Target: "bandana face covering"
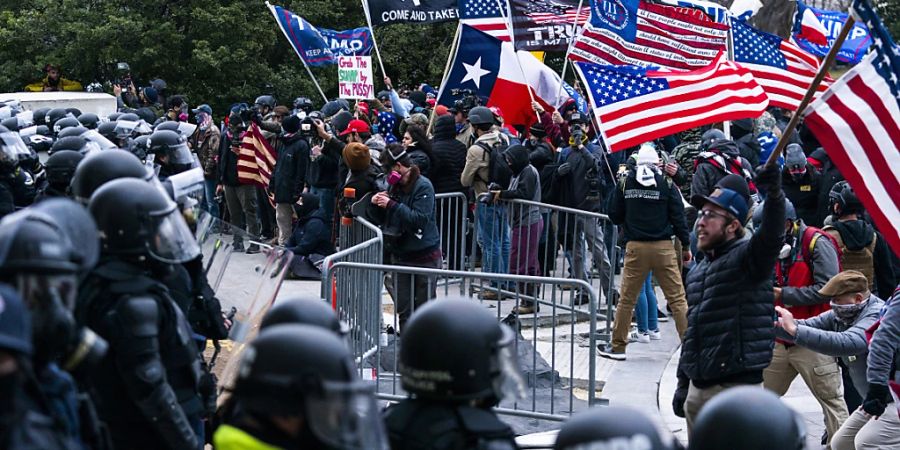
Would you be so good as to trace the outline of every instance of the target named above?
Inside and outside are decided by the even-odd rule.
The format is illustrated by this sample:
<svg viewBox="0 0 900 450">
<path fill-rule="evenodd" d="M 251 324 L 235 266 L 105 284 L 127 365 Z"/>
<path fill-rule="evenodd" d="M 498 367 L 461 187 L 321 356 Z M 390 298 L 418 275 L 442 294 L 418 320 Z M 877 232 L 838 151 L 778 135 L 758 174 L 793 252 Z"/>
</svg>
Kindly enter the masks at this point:
<svg viewBox="0 0 900 450">
<path fill-rule="evenodd" d="M 846 324 L 852 324 L 853 322 L 868 303 L 868 299 L 860 303 L 848 305 L 842 305 L 831 302 L 830 306 L 837 319 Z"/>
</svg>

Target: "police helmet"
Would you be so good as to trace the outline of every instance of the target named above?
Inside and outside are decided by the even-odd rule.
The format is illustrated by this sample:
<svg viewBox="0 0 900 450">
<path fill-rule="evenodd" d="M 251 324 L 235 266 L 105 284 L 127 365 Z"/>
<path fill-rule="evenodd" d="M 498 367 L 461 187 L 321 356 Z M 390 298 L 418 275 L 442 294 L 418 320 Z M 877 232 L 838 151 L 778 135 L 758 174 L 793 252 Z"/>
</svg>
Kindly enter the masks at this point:
<svg viewBox="0 0 900 450">
<path fill-rule="evenodd" d="M 489 124 L 494 124 L 494 117 L 492 113 L 489 108 L 482 106 L 478 106 L 469 110 L 468 117 L 469 122 L 474 125 Z"/>
<path fill-rule="evenodd" d="M 633 408 L 611 406 L 594 408 L 577 414 L 565 422 L 557 435 L 553 450 L 610 449 L 674 450 L 674 437 L 664 432 L 645 414 Z"/>
<path fill-rule="evenodd" d="M 0 284 L 0 350 L 11 352 L 25 356 L 32 356 L 32 339 L 30 314 L 18 293 L 10 285 Z"/>
<path fill-rule="evenodd" d="M 137 157 L 124 150 L 108 150 L 99 152 L 93 152 L 86 156 L 76 169 L 71 184 L 72 194 L 75 199 L 83 204 L 87 203 L 98 188 L 109 181 L 121 178 L 137 178 L 146 182 L 152 175 Z"/>
<path fill-rule="evenodd" d="M 293 102 L 293 106 L 295 110 L 301 111 L 308 112 L 312 111 L 313 107 L 313 103 L 309 98 L 305 97 L 297 97 Z"/>
<path fill-rule="evenodd" d="M 59 139 L 72 136 L 80 136 L 85 133 L 88 129 L 82 126 L 72 126 L 61 130 L 57 135 L 58 140 Z"/>
<path fill-rule="evenodd" d="M 87 144 L 87 140 L 79 136 L 67 136 L 59 139 L 52 145 L 49 152 L 51 156 L 57 152 L 64 150 L 69 150 L 79 152 L 84 151 Z"/>
<path fill-rule="evenodd" d="M 40 108 L 33 111 L 33 119 L 35 125 L 46 125 L 46 117 L 51 108 L 43 107 L 45 108 Z"/>
<path fill-rule="evenodd" d="M 177 132 L 179 127 L 179 122 L 175 121 L 165 121 L 156 125 L 153 131 L 160 131 L 164 130 L 173 131 Z"/>
<path fill-rule="evenodd" d="M 141 120 L 140 116 L 135 113 L 130 112 L 128 113 L 124 113 L 118 116 L 119 117 L 115 120 L 118 121 L 131 121 L 136 122 Z"/>
<path fill-rule="evenodd" d="M 17 117 L 10 117 L 1 121 L 0 120 L 0 125 L 6 128 L 11 131 L 19 131 L 19 126 Z"/>
<path fill-rule="evenodd" d="M 77 119 L 73 117 L 65 117 L 56 121 L 53 126 L 53 130 L 54 134 L 58 136 L 61 131 L 67 128 L 72 127 L 80 127 L 81 123 Z"/>
<path fill-rule="evenodd" d="M 75 262 L 77 263 L 79 276 L 85 276 L 91 271 L 98 261 L 100 252 L 98 229 L 93 218 L 84 206 L 68 198 L 48 198 L 32 206 L 35 211 L 46 214 L 54 220 L 68 239 L 75 257 Z"/>
<path fill-rule="evenodd" d="M 110 114 L 107 117 L 107 121 L 110 122 L 114 122 L 123 114 L 119 112 L 115 112 Z"/>
<path fill-rule="evenodd" d="M 237 379 L 234 386 L 234 397 L 244 409 L 254 414 L 302 417 L 305 430 L 319 442 L 303 444 L 313 448 L 361 448 L 384 449 L 387 445 L 379 411 L 374 398 L 374 386 L 358 379 L 355 363 L 344 341 L 330 331 L 312 325 L 282 324 L 262 330 L 257 338 L 249 343 L 241 358 Z"/>
<path fill-rule="evenodd" d="M 8 172 L 14 170 L 18 164 L 19 156 L 28 152 L 27 147 L 18 133 L 11 131 L 0 125 L 0 169 Z"/>
<path fill-rule="evenodd" d="M 95 129 L 99 126 L 100 120 L 97 114 L 91 113 L 84 113 L 78 116 L 78 120 L 85 128 L 90 129 Z"/>
<path fill-rule="evenodd" d="M 254 103 L 257 107 L 263 106 L 268 107 L 270 111 L 276 106 L 276 100 L 273 96 L 269 95 L 262 95 L 257 97 Z"/>
<path fill-rule="evenodd" d="M 303 324 L 317 326 L 331 331 L 340 335 L 346 334 L 346 328 L 338 318 L 334 311 L 329 305 L 317 298 L 292 298 L 281 302 L 270 309 L 263 318 L 260 326 L 261 330 L 278 324 Z"/>
<path fill-rule="evenodd" d="M 150 135 L 142 135 L 135 138 L 132 145 L 130 149 L 131 153 L 138 157 L 141 161 L 145 161 L 148 153 L 148 148 L 147 144 L 150 137 Z"/>
<path fill-rule="evenodd" d="M 168 165 L 185 165 L 189 167 L 193 161 L 193 157 L 187 144 L 186 138 L 176 131 L 164 130 L 157 130 L 152 133 L 147 141 L 147 151 L 160 157 L 166 157 Z"/>
<path fill-rule="evenodd" d="M 59 188 L 64 189 L 68 187 L 78 165 L 84 157 L 83 155 L 76 150 L 67 149 L 54 151 L 52 155 L 46 161 L 45 166 L 48 181 L 50 185 Z"/>
<path fill-rule="evenodd" d="M 403 344 L 400 348 L 400 371 L 403 388 L 418 397 L 447 402 L 482 400 L 495 404 L 504 398 L 521 396 L 524 391 L 524 381 L 519 368 L 515 349 L 516 335 L 509 327 L 499 322 L 487 309 L 470 299 L 456 298 L 430 302 L 414 313 L 403 331 Z"/>
<path fill-rule="evenodd" d="M 70 108 L 65 108 L 66 112 L 71 116 L 76 118 L 82 114 L 82 112 L 80 109 L 73 107 L 68 107 Z"/>
<path fill-rule="evenodd" d="M 744 386 L 726 390 L 714 397 L 703 406 L 695 421 L 690 439 L 689 450 L 717 450 L 726 448 L 732 450 L 754 450 L 758 449 L 777 450 L 802 450 L 806 448 L 805 442 L 806 434 L 804 422 L 800 416 L 781 401 L 779 397 L 770 391 L 757 387 Z"/>
<path fill-rule="evenodd" d="M 133 178 L 123 178 L 110 181 L 99 187 L 91 197 L 88 209 L 95 220 L 101 236 L 101 248 L 103 253 L 129 257 L 142 257 L 147 256 L 167 264 L 180 264 L 196 258 L 200 253 L 199 247 L 178 207 L 158 186 L 141 179 Z M 137 161 L 136 157 L 123 151 L 122 153 Z M 88 158 L 81 165 L 87 165 Z"/>
<path fill-rule="evenodd" d="M 54 108 L 47 111 L 44 121 L 47 126 L 52 130 L 56 122 L 61 119 L 65 117 L 69 116 L 69 114 L 65 109 L 59 108 Z"/>
</svg>

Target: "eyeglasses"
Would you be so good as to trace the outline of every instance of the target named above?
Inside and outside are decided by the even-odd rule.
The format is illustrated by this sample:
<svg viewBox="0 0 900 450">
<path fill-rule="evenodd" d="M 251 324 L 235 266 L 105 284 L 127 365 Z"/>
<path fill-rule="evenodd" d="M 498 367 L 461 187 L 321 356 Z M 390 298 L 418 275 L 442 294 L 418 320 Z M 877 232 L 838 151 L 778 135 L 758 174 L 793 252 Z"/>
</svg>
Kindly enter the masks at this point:
<svg viewBox="0 0 900 450">
<path fill-rule="evenodd" d="M 714 211 L 710 210 L 700 210 L 698 213 L 698 220 L 706 218 L 709 219 L 717 218 L 721 218 L 728 223 L 731 219 L 730 215 L 718 213 Z"/>
</svg>

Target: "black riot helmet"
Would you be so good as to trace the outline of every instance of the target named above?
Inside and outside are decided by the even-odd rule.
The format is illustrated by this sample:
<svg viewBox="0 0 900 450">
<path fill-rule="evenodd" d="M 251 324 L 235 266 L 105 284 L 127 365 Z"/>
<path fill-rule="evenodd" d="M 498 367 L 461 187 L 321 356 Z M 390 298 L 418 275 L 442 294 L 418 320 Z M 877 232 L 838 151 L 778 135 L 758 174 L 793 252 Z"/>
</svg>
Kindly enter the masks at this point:
<svg viewBox="0 0 900 450">
<path fill-rule="evenodd" d="M 241 358 L 237 379 L 234 386 L 234 397 L 245 410 L 255 415 L 271 415 L 303 418 L 304 436 L 318 442 L 301 442 L 301 447 L 331 449 L 387 449 L 387 444 L 375 398 L 373 386 L 358 379 L 355 363 L 344 341 L 333 333 L 316 326 L 293 324 L 282 324 L 262 330 L 257 338 L 249 343 Z"/>
<path fill-rule="evenodd" d="M 61 108 L 54 108 L 49 110 L 48 111 L 44 120 L 44 124 L 48 126 L 52 130 L 54 130 L 54 126 L 57 121 L 70 115 L 65 109 Z"/>
<path fill-rule="evenodd" d="M 77 271 L 80 277 L 84 277 L 91 271 L 98 261 L 100 252 L 98 229 L 93 218 L 84 206 L 68 198 L 49 198 L 31 206 L 35 211 L 46 214 L 56 222 L 69 241 L 78 266 Z"/>
<path fill-rule="evenodd" d="M 107 121 L 110 122 L 114 122 L 123 114 L 119 112 L 115 112 L 110 114 L 107 117 Z"/>
<path fill-rule="evenodd" d="M 33 119 L 35 125 L 46 125 L 46 117 L 51 108 L 43 107 L 45 108 L 40 108 L 33 111 Z"/>
<path fill-rule="evenodd" d="M 84 157 L 83 155 L 76 150 L 59 150 L 54 152 L 46 161 L 44 166 L 47 174 L 48 183 L 54 188 L 61 191 L 65 191 L 70 184 L 78 165 Z"/>
<path fill-rule="evenodd" d="M 78 152 L 82 152 L 86 150 L 87 140 L 79 136 L 70 136 L 61 138 L 54 142 L 49 151 L 51 156 L 57 152 L 65 150 L 69 150 Z"/>
<path fill-rule="evenodd" d="M 846 183 L 837 196 L 835 209 L 837 214 L 841 216 L 852 214 L 861 214 L 865 212 L 865 208 L 849 183 Z"/>
<path fill-rule="evenodd" d="M 200 249 L 195 239 L 176 204 L 157 186 L 142 179 L 124 178 L 110 181 L 102 185 L 92 196 L 88 208 L 97 223 L 101 238 L 102 254 L 136 258 L 150 257 L 158 261 L 169 264 L 180 264 L 191 260 L 200 255 Z M 132 154 L 126 153 L 130 157 L 136 159 Z"/>
<path fill-rule="evenodd" d="M 67 128 L 72 127 L 78 127 L 82 125 L 76 118 L 72 117 L 65 117 L 60 119 L 55 122 L 52 129 L 54 134 L 58 136 L 61 131 Z"/>
<path fill-rule="evenodd" d="M 675 450 L 674 438 L 670 435 L 664 435 L 652 420 L 643 413 L 633 408 L 611 406 L 594 408 L 577 414 L 564 423 L 556 439 L 554 450 L 573 450 L 594 448 L 603 449 L 618 449 Z"/>
<path fill-rule="evenodd" d="M 130 112 L 128 113 L 124 113 L 118 116 L 119 117 L 115 120 L 118 121 L 130 121 L 137 122 L 141 120 L 141 119 L 139 115 L 135 113 Z"/>
<path fill-rule="evenodd" d="M 68 127 L 61 129 L 57 136 L 58 139 L 74 136 L 80 136 L 89 130 L 83 126 L 77 126 Z"/>
<path fill-rule="evenodd" d="M 339 335 L 346 335 L 346 328 L 338 318 L 334 311 L 328 304 L 317 298 L 292 298 L 283 301 L 271 308 L 262 319 L 260 330 L 273 326 L 283 324 L 303 324 L 317 326 L 331 331 Z"/>
<path fill-rule="evenodd" d="M 689 450 L 754 450 L 758 449 L 777 450 L 802 450 L 806 448 L 806 433 L 803 418 L 782 402 L 780 398 L 770 391 L 756 387 L 745 386 L 726 390 L 706 403 L 696 418 L 690 438 Z"/>
<path fill-rule="evenodd" d="M 76 118 L 82 114 L 82 112 L 80 109 L 73 107 L 68 107 L 70 108 L 66 108 L 66 112 Z"/>
<path fill-rule="evenodd" d="M 111 121 L 100 124 L 97 129 L 98 133 L 111 141 L 116 141 L 118 138 L 116 134 L 116 122 Z"/>
<path fill-rule="evenodd" d="M 178 126 L 179 122 L 175 121 L 167 121 L 157 124 L 153 131 L 160 131 L 165 130 L 174 131 L 178 132 Z"/>
<path fill-rule="evenodd" d="M 276 104 L 276 100 L 273 96 L 269 95 L 262 95 L 257 97 L 254 103 L 256 108 L 258 112 L 262 113 L 261 107 L 267 107 L 269 113 L 275 108 Z"/>
<path fill-rule="evenodd" d="M 508 326 L 500 323 L 487 309 L 470 299 L 457 298 L 430 302 L 414 313 L 403 331 L 403 344 L 400 349 L 400 371 L 403 388 L 417 397 L 446 402 L 462 402 L 479 399 L 495 404 L 504 398 L 518 396 L 524 392 L 524 381 L 519 368 L 515 347 L 516 335 Z"/>
<path fill-rule="evenodd" d="M 11 131 L 19 131 L 19 126 L 17 117 L 10 117 L 1 121 L 0 120 L 0 125 Z"/>
<path fill-rule="evenodd" d="M 18 133 L 11 131 L 0 125 L 0 171 L 5 172 L 10 172 L 16 169 L 19 160 L 19 156 L 28 152 L 28 149 Z"/>
<path fill-rule="evenodd" d="M 98 188 L 109 181 L 121 178 L 137 178 L 145 182 L 153 176 L 137 157 L 124 150 L 108 150 L 89 154 L 78 166 L 72 179 L 71 188 L 74 199 L 86 205 Z"/>
<path fill-rule="evenodd" d="M 134 139 L 133 144 L 130 149 L 131 153 L 138 157 L 141 161 L 145 161 L 148 153 L 148 141 L 151 135 L 141 135 Z"/>
<path fill-rule="evenodd" d="M 312 102 L 309 98 L 305 97 L 297 97 L 293 102 L 293 107 L 295 111 L 303 111 L 307 113 L 311 112 L 314 106 Z"/>
<path fill-rule="evenodd" d="M 85 128 L 90 129 L 95 129 L 100 125 L 100 120 L 97 114 L 91 113 L 84 113 L 78 116 L 78 120 Z"/>
<path fill-rule="evenodd" d="M 159 130 L 152 133 L 147 141 L 147 152 L 157 156 L 157 161 L 162 165 L 175 170 L 170 170 L 171 174 L 178 173 L 182 171 L 190 169 L 193 162 L 193 157 L 188 145 L 185 137 L 175 131 L 165 130 Z"/>
</svg>

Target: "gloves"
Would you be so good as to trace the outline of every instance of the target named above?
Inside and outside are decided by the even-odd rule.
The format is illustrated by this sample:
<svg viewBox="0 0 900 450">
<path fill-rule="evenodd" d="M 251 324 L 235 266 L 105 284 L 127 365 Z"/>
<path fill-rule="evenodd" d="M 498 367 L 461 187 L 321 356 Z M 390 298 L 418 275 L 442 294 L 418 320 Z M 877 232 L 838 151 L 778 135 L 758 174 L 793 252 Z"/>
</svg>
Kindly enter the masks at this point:
<svg viewBox="0 0 900 450">
<path fill-rule="evenodd" d="M 776 165 L 763 166 L 757 175 L 754 181 L 756 185 L 759 189 L 764 191 L 768 194 L 772 194 L 781 191 L 782 179 L 781 169 Z"/>
<path fill-rule="evenodd" d="M 561 176 L 563 176 L 568 175 L 571 171 L 572 170 L 571 165 L 567 162 L 558 166 L 557 170 L 557 174 Z"/>
<path fill-rule="evenodd" d="M 876 417 L 881 416 L 884 412 L 887 404 L 890 403 L 890 393 L 887 385 L 877 384 L 870 383 L 868 392 L 862 404 L 862 409 L 868 414 Z"/>
<path fill-rule="evenodd" d="M 686 418 L 685 417 L 684 405 L 687 397 L 688 391 L 688 387 L 680 388 L 677 388 L 673 397 L 672 405 L 675 415 L 682 418 Z"/>
</svg>

